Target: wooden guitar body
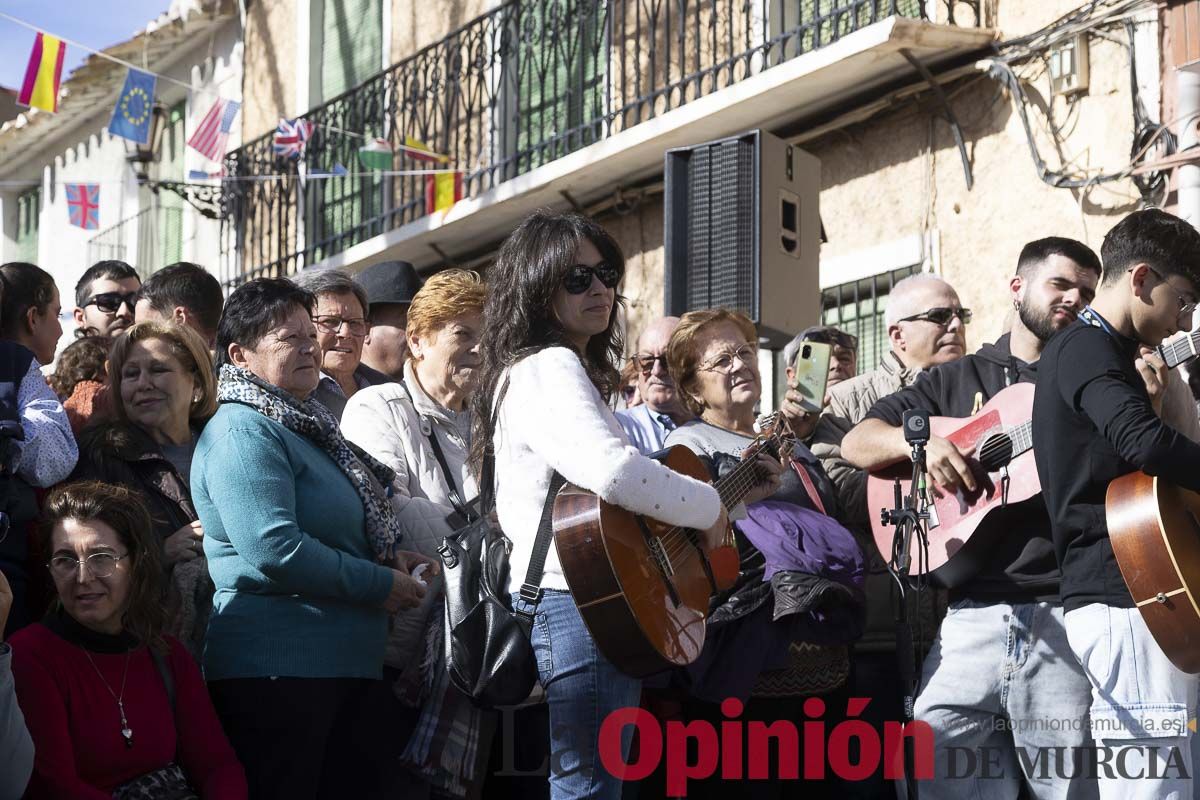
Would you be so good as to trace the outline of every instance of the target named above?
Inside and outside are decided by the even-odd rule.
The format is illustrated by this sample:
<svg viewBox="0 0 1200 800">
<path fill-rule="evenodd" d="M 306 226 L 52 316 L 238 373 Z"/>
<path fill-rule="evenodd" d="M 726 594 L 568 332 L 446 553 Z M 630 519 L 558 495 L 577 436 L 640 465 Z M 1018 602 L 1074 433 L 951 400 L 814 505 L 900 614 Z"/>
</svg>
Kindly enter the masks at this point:
<svg viewBox="0 0 1200 800">
<path fill-rule="evenodd" d="M 600 651 L 623 672 L 639 677 L 693 662 L 699 655 L 705 641 L 705 621 L 714 587 L 693 544 L 683 541 L 684 531 L 607 503 L 591 493 L 568 483 L 558 493 L 554 507 L 554 539 L 563 572 L 581 615 Z M 706 466 L 687 447 L 675 446 L 666 451 L 663 463 L 675 471 L 708 482 L 710 477 Z M 736 547 L 732 552 L 736 577 Z M 729 553 L 719 554 L 727 563 Z"/>
<path fill-rule="evenodd" d="M 1106 516 L 1111 544 L 1123 577 L 1137 607 L 1159 646 L 1174 665 L 1184 672 L 1200 674 L 1200 610 L 1196 589 L 1200 587 L 1200 495 L 1138 472 L 1111 481 L 1106 494 Z"/>
<path fill-rule="evenodd" d="M 977 490 L 968 494 L 964 489 L 952 494 L 930 487 L 933 500 L 928 528 L 929 549 L 926 569 L 931 582 L 950 589 L 960 585 L 978 572 L 989 557 L 992 544 L 983 536 L 974 535 L 982 521 L 997 508 L 1015 505 L 1041 494 L 1041 487 L 1033 457 L 1030 424 L 1035 386 L 1030 383 L 1018 383 L 1004 389 L 968 418 L 931 417 L 930 433 L 945 438 L 964 449 L 975 449 L 968 459 L 976 476 Z M 874 541 L 885 562 L 891 560 L 895 528 L 881 521 L 879 511 L 895 507 L 894 481 L 899 477 L 903 495 L 908 496 L 912 473 L 911 463 L 903 462 L 867 476 L 867 499 Z M 920 568 L 916 541 L 914 537 L 910 573 L 915 576 Z"/>
</svg>

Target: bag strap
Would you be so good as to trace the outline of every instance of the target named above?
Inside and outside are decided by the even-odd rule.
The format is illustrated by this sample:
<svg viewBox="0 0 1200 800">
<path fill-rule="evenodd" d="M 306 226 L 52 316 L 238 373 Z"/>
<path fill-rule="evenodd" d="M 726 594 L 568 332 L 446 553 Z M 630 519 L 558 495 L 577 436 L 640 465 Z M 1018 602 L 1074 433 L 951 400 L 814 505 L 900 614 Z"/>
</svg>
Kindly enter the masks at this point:
<svg viewBox="0 0 1200 800">
<path fill-rule="evenodd" d="M 543 577 L 545 562 L 552 541 L 553 527 L 553 512 L 554 502 L 559 491 L 566 482 L 565 478 L 556 471 L 552 473 L 544 504 L 537 534 L 525 579 L 519 591 L 522 600 L 532 608 L 536 608 L 542 596 L 541 582 Z"/>
<path fill-rule="evenodd" d="M 175 715 L 176 707 L 176 686 L 173 674 L 163 655 L 157 651 L 154 647 L 150 647 L 149 652 L 156 668 L 164 684 L 171 708 L 173 717 Z"/>
<path fill-rule="evenodd" d="M 422 432 L 426 437 L 436 460 L 441 471 L 448 490 L 448 498 L 455 511 L 468 523 L 473 521 L 479 517 L 462 499 L 453 479 L 453 474 L 449 467 L 433 427 L 433 422 L 429 417 L 418 412 L 418 416 L 421 422 Z M 410 390 L 404 382 L 399 381 L 415 411 L 416 407 Z"/>
<path fill-rule="evenodd" d="M 805 466 L 795 459 L 791 459 L 792 466 L 804 487 L 806 492 L 816 508 L 821 514 L 828 515 L 819 493 L 814 484 Z"/>
</svg>

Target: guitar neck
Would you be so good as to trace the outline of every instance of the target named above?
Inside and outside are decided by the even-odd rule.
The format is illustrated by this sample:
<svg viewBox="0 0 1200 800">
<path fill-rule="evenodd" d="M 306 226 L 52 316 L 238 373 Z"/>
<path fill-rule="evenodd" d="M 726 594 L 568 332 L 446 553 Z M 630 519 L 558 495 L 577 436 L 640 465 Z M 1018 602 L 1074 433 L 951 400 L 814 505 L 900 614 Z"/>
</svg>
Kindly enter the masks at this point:
<svg viewBox="0 0 1200 800">
<path fill-rule="evenodd" d="M 1174 368 L 1196 357 L 1200 352 L 1200 330 L 1176 340 L 1168 345 L 1160 345 L 1157 349 L 1158 354 L 1163 360 L 1168 368 Z"/>
<path fill-rule="evenodd" d="M 713 484 L 717 490 L 723 506 L 728 510 L 740 504 L 749 492 L 762 481 L 756 462 L 756 454 L 764 449 L 772 453 L 778 453 L 782 438 L 776 433 L 766 438 L 728 474 Z"/>
<path fill-rule="evenodd" d="M 1030 420 L 1012 428 L 1006 432 L 1013 444 L 1013 458 L 1033 448 L 1032 425 L 1032 421 Z"/>
</svg>

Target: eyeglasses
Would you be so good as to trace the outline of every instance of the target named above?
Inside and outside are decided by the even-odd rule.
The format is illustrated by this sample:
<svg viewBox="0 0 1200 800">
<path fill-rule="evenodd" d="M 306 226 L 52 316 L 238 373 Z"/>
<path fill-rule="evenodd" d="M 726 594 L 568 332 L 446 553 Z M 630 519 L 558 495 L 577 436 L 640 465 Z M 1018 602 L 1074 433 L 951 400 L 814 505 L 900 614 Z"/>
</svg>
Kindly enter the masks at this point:
<svg viewBox="0 0 1200 800">
<path fill-rule="evenodd" d="M 656 355 L 645 353 L 636 353 L 630 357 L 630 361 L 634 363 L 639 370 L 644 375 L 648 375 L 653 371 L 655 362 L 661 361 L 664 368 L 667 368 L 667 359 L 665 354 Z"/>
<path fill-rule="evenodd" d="M 128 557 L 128 553 L 119 556 L 112 553 L 98 552 L 87 556 L 81 561 L 69 556 L 62 555 L 53 557 L 48 563 L 48 568 L 54 577 L 64 580 L 72 579 L 85 563 L 92 577 L 101 578 L 112 577 L 119 562 Z"/>
<path fill-rule="evenodd" d="M 914 321 L 927 321 L 943 327 L 948 326 L 954 317 L 958 317 L 963 325 L 970 324 L 972 317 L 972 310 L 965 308 L 936 307 L 922 313 L 903 318 L 897 322 Z"/>
<path fill-rule="evenodd" d="M 314 317 L 314 322 L 322 331 L 335 334 L 339 333 L 344 325 L 348 325 L 350 334 L 356 337 L 365 336 L 370 325 L 365 318 L 358 318 L 348 319 L 333 315 L 324 316 Z"/>
<path fill-rule="evenodd" d="M 586 292 L 591 285 L 593 277 L 599 280 L 606 288 L 614 288 L 619 283 L 621 276 L 621 271 L 616 267 L 606 262 L 601 262 L 593 266 L 578 264 L 569 268 L 562 280 L 562 286 L 569 294 L 576 295 Z"/>
<path fill-rule="evenodd" d="M 96 294 L 85 303 L 83 307 L 94 305 L 104 313 L 117 313 L 122 305 L 127 305 L 132 313 L 139 292 L 135 291 L 130 293 L 108 292 Z"/>
<path fill-rule="evenodd" d="M 807 329 L 801 333 L 800 340 L 804 341 L 828 344 L 842 347 L 855 352 L 858 350 L 858 337 L 844 332 L 836 328 L 823 326 Z"/>
<path fill-rule="evenodd" d="M 1179 290 L 1165 277 L 1160 272 L 1150 267 L 1146 267 L 1152 272 L 1173 292 L 1179 305 L 1178 316 L 1183 317 L 1185 316 L 1190 318 L 1194 313 L 1197 307 L 1197 301 L 1190 299 L 1188 294 Z"/>
<path fill-rule="evenodd" d="M 718 355 L 697 367 L 697 371 L 711 371 L 726 374 L 731 373 L 734 369 L 734 359 L 738 360 L 744 365 L 757 367 L 757 359 L 758 347 L 752 344 L 745 344 L 735 350 L 726 352 Z"/>
</svg>

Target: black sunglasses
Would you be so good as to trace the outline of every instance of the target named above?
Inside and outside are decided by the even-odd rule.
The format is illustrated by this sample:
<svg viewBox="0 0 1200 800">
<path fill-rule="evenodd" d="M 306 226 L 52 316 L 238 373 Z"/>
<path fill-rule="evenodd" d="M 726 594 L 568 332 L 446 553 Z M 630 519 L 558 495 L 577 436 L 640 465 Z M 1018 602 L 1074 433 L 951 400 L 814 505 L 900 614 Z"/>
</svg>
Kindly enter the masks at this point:
<svg viewBox="0 0 1200 800">
<path fill-rule="evenodd" d="M 132 313 L 139 292 L 135 291 L 130 293 L 110 292 L 100 293 L 95 295 L 86 302 L 83 306 L 94 305 L 105 313 L 116 313 L 123 304 L 127 304 Z"/>
<path fill-rule="evenodd" d="M 606 262 L 602 262 L 594 266 L 578 264 L 569 268 L 562 281 L 563 288 L 570 294 L 577 295 L 586 292 L 591 285 L 593 277 L 599 280 L 606 288 L 614 288 L 620 281 L 621 273 L 618 268 Z"/>
<path fill-rule="evenodd" d="M 858 346 L 858 337 L 830 327 L 808 329 L 801 334 L 801 340 L 839 346 L 849 350 L 857 352 Z"/>
<path fill-rule="evenodd" d="M 969 324 L 972 318 L 972 311 L 967 308 L 959 308 L 939 307 L 930 309 L 922 313 L 899 319 L 898 322 L 911 321 L 928 321 L 940 326 L 948 326 L 952 319 L 957 316 L 964 325 Z"/>
</svg>

